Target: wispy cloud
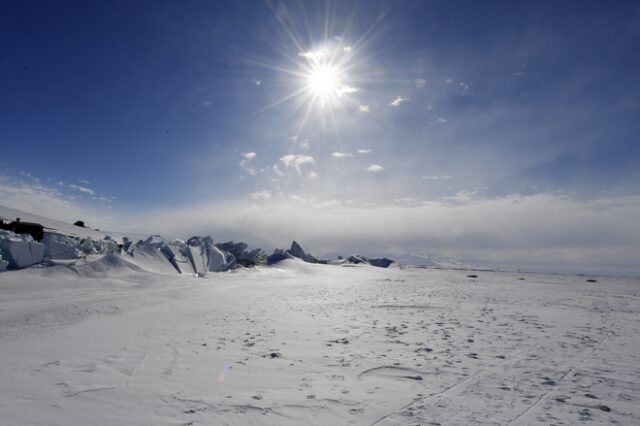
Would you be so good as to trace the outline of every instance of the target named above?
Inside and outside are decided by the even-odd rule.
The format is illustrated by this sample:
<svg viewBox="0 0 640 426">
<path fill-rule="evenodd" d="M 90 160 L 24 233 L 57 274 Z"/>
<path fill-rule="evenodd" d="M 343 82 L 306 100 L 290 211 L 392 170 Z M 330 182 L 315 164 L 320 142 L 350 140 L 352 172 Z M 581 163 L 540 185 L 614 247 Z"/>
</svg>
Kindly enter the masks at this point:
<svg viewBox="0 0 640 426">
<path fill-rule="evenodd" d="M 438 117 L 436 120 L 436 122 L 441 123 L 446 123 L 448 120 L 446 118 L 442 117 Z"/>
<path fill-rule="evenodd" d="M 421 175 L 422 179 L 429 180 L 434 180 L 451 179 L 452 177 L 448 175 Z"/>
<path fill-rule="evenodd" d="M 329 52 L 325 51 L 327 50 L 321 50 L 302 52 L 301 51 L 298 55 L 310 61 L 315 63 L 319 62 L 328 56 Z"/>
<path fill-rule="evenodd" d="M 443 199 L 460 203 L 467 203 L 473 201 L 474 197 L 479 193 L 476 191 L 468 191 L 462 190 L 464 191 L 459 191 L 453 195 L 451 196 L 447 196 L 443 197 Z"/>
<path fill-rule="evenodd" d="M 255 169 L 251 165 L 251 161 L 255 158 L 257 154 L 254 152 L 242 152 L 241 154 L 242 160 L 238 163 L 240 167 L 252 176 L 255 176 L 257 173 Z"/>
<path fill-rule="evenodd" d="M 418 78 L 414 80 L 414 83 L 417 88 L 422 88 L 426 85 L 427 81 L 426 80 L 421 78 Z"/>
<path fill-rule="evenodd" d="M 72 184 L 68 185 L 68 187 L 73 190 L 76 191 L 89 194 L 91 195 L 95 195 L 95 191 L 90 188 L 83 186 Z"/>
<path fill-rule="evenodd" d="M 275 175 L 279 177 L 281 177 L 285 175 L 285 173 L 279 169 L 278 164 L 274 164 L 272 167 L 272 169 Z"/>
<path fill-rule="evenodd" d="M 344 94 L 350 94 L 358 92 L 360 89 L 355 87 L 346 85 L 342 85 L 337 91 L 337 95 L 340 97 Z"/>
<path fill-rule="evenodd" d="M 367 113 L 370 112 L 370 106 L 368 105 L 359 105 L 358 108 L 359 112 L 363 113 Z"/>
<path fill-rule="evenodd" d="M 375 164 L 373 164 L 369 166 L 367 170 L 370 172 L 374 173 L 378 173 L 384 171 L 384 167 L 380 166 L 382 165 Z"/>
<path fill-rule="evenodd" d="M 407 101 L 411 99 L 407 97 L 397 96 L 394 100 L 389 103 L 389 106 L 395 107 L 399 107 L 401 103 Z"/>
<path fill-rule="evenodd" d="M 372 152 L 372 150 L 370 149 L 360 149 L 356 152 L 359 154 L 368 154 Z"/>
<path fill-rule="evenodd" d="M 301 174 L 301 167 L 307 164 L 315 164 L 315 161 L 313 157 L 308 155 L 294 154 L 289 154 L 280 158 L 280 161 L 288 168 L 294 168 L 298 174 Z"/>
<path fill-rule="evenodd" d="M 255 200 L 269 200 L 273 197 L 272 196 L 271 192 L 265 190 L 262 191 L 254 192 L 249 194 L 250 198 L 254 199 Z"/>
<path fill-rule="evenodd" d="M 333 152 L 331 155 L 335 158 L 346 158 L 353 157 L 353 155 L 352 153 L 340 152 Z"/>
</svg>

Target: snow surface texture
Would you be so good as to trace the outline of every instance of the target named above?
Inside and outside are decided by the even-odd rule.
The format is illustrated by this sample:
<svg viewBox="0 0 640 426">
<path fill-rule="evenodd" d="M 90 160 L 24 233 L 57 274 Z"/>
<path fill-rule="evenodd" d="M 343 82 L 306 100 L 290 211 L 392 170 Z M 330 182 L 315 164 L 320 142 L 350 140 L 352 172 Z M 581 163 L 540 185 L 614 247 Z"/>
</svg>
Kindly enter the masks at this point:
<svg viewBox="0 0 640 426">
<path fill-rule="evenodd" d="M 122 255 L 89 255 L 83 264 L 11 271 L 0 274 L 0 401 L 1 423 L 9 425 L 342 425 L 433 425 L 640 424 L 640 283 L 638 279 L 484 272 L 471 279 L 465 271 L 401 268 L 375 268 L 364 264 L 339 266 L 315 264 L 289 259 L 277 264 L 196 279 L 187 275 L 151 273 Z"/>
</svg>

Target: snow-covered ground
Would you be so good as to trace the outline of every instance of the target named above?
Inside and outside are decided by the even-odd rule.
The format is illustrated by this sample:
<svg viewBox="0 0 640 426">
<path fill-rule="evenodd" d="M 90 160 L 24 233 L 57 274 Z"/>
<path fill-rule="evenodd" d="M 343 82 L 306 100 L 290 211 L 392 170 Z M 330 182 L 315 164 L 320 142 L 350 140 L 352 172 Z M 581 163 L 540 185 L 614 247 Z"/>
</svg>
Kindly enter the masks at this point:
<svg viewBox="0 0 640 426">
<path fill-rule="evenodd" d="M 203 278 L 146 271 L 117 255 L 106 255 L 73 267 L 34 268 L 0 273 L 0 423 L 10 425 L 336 425 L 605 424 L 640 425 L 640 281 L 629 278 L 590 277 L 477 271 L 478 278 L 469 278 L 466 271 L 319 265 L 289 259 L 274 266 L 210 274 Z"/>
</svg>

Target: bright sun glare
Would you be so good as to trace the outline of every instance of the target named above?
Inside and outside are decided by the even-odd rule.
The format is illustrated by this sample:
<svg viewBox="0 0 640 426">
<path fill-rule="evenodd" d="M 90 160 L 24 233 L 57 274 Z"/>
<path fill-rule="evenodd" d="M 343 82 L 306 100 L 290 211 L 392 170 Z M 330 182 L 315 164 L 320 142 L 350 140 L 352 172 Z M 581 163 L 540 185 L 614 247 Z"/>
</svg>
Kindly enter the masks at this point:
<svg viewBox="0 0 640 426">
<path fill-rule="evenodd" d="M 265 65 L 285 74 L 290 78 L 289 82 L 293 90 L 265 107 L 269 108 L 274 107 L 288 101 L 292 101 L 289 113 L 301 112 L 297 133 L 300 133 L 308 121 L 315 116 L 322 124 L 323 128 L 327 124 L 333 124 L 334 130 L 338 131 L 338 121 L 351 114 L 363 111 L 356 94 L 361 89 L 356 86 L 358 79 L 354 72 L 354 67 L 360 61 L 354 61 L 357 47 L 346 44 L 342 41 L 329 40 L 319 43 L 311 50 L 304 49 L 302 43 L 294 37 L 295 44 L 299 53 L 295 56 L 287 56 L 292 63 L 290 67 Z"/>
<path fill-rule="evenodd" d="M 339 93 L 340 81 L 337 70 L 330 66 L 322 65 L 324 66 L 319 66 L 311 71 L 307 78 L 308 82 L 308 87 L 312 94 L 321 98 L 326 98 L 332 95 L 335 95 Z"/>
</svg>

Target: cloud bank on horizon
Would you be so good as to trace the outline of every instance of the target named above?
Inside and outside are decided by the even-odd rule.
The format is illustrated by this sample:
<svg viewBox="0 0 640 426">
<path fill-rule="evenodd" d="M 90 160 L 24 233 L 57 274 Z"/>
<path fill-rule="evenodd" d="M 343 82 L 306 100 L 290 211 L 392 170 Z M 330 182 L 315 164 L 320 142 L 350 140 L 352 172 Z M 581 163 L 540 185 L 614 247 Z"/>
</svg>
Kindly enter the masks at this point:
<svg viewBox="0 0 640 426">
<path fill-rule="evenodd" d="M 640 46 L 640 8 L 632 2 L 615 3 L 568 2 L 558 5 L 460 2 L 456 3 L 388 2 L 276 2 L 221 2 L 197 7 L 138 2 L 134 5 L 81 4 L 72 11 L 34 2 L 9 2 L 0 17 L 7 36 L 0 40 L 0 141 L 0 204 L 72 221 L 82 217 L 103 228 L 132 229 L 183 237 L 196 233 L 239 239 L 269 248 L 298 238 L 313 252 L 344 252 L 368 247 L 379 252 L 432 251 L 474 260 L 561 270 L 565 268 L 640 272 L 639 217 L 640 106 L 640 59 L 633 54 Z M 116 16 L 121 25 L 117 32 L 110 23 Z"/>
</svg>

